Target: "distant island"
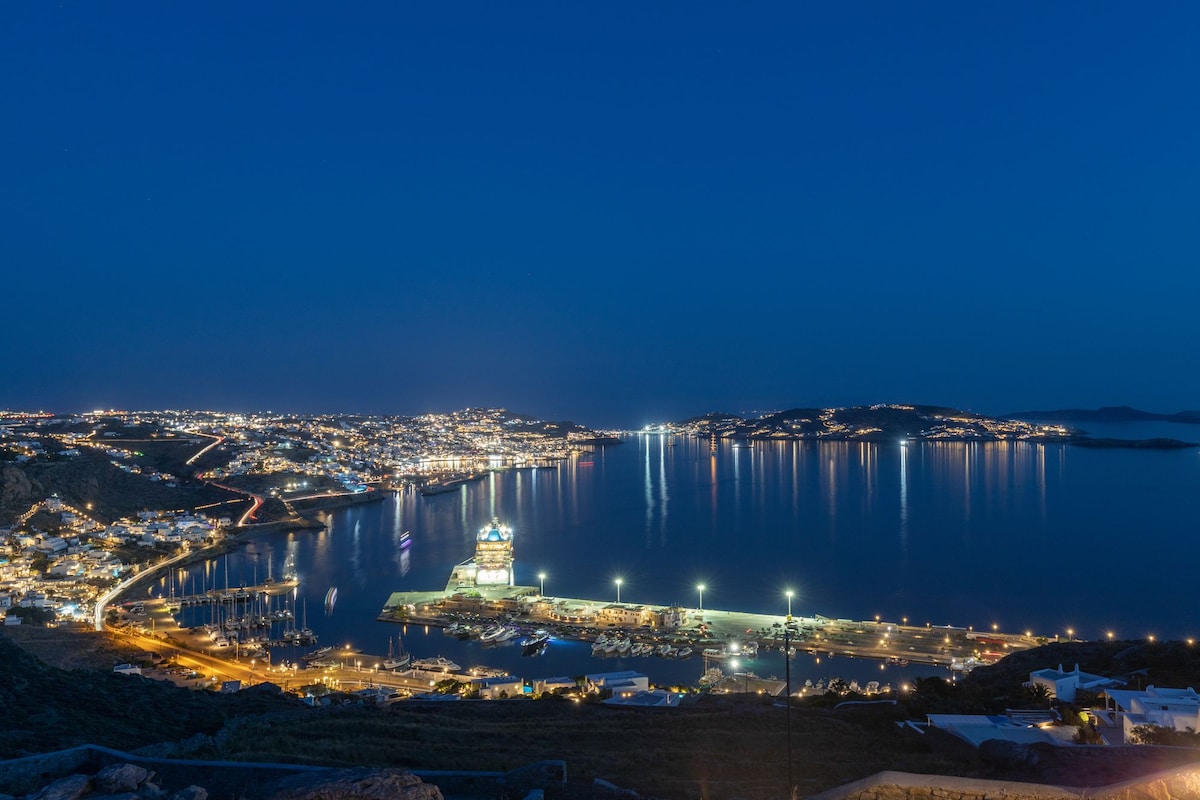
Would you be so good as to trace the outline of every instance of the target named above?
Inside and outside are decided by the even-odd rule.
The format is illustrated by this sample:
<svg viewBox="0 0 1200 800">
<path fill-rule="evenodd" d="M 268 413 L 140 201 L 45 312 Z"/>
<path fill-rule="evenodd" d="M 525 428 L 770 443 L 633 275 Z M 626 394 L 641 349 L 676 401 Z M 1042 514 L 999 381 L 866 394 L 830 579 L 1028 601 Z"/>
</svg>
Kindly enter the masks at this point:
<svg viewBox="0 0 1200 800">
<path fill-rule="evenodd" d="M 1068 409 L 1014 412 L 1003 416 L 1004 418 L 1037 421 L 1051 421 L 1081 424 L 1092 423 L 1113 424 L 1137 422 L 1167 422 L 1185 424 L 1200 424 L 1200 411 L 1190 410 L 1181 411 L 1169 414 L 1150 412 L 1126 406 L 1111 406 L 1095 409 Z"/>
<path fill-rule="evenodd" d="M 662 430 L 705 438 L 750 440 L 889 441 L 929 440 L 938 441 L 1024 441 L 1065 443 L 1089 447 L 1130 447 L 1154 449 L 1172 449 L 1198 446 L 1193 443 L 1170 438 L 1134 439 L 1092 438 L 1084 431 L 1065 424 L 1075 420 L 1066 415 L 1102 415 L 1087 421 L 1144 421 L 1148 419 L 1169 419 L 1184 422 L 1187 415 L 1194 415 L 1200 424 L 1200 412 L 1181 412 L 1175 415 L 1155 415 L 1130 409 L 1100 409 L 1096 411 L 1052 412 L 1025 412 L 996 417 L 940 406 L 893 404 L 877 404 L 842 408 L 799 408 L 752 417 L 716 412 L 663 426 Z M 1118 413 L 1147 416 L 1128 416 L 1118 420 Z"/>
</svg>

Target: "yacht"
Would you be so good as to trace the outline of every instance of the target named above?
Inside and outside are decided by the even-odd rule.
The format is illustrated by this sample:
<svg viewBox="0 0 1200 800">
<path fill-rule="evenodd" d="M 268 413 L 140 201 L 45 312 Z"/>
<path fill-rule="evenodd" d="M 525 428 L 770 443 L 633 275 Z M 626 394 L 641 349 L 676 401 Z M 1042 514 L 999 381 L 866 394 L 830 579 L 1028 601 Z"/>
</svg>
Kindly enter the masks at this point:
<svg viewBox="0 0 1200 800">
<path fill-rule="evenodd" d="M 460 671 L 461 667 L 454 662 L 439 655 L 436 658 L 415 660 L 411 661 L 411 667 L 416 670 L 447 673 Z"/>
</svg>

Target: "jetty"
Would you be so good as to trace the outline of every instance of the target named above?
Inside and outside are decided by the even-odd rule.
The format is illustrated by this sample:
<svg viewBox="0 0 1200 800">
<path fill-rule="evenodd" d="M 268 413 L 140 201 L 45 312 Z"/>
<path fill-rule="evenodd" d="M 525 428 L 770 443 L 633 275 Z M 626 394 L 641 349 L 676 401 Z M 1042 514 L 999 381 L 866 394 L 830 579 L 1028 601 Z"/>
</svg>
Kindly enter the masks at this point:
<svg viewBox="0 0 1200 800">
<path fill-rule="evenodd" d="M 277 596 L 286 594 L 299 585 L 299 581 L 295 579 L 286 579 L 254 585 L 223 589 L 211 589 L 204 592 L 169 596 L 165 599 L 170 603 L 181 606 L 205 605 L 213 602 L 224 603 L 242 603 L 247 602 L 259 596 Z"/>
<path fill-rule="evenodd" d="M 737 658 L 748 645 L 762 652 L 790 646 L 796 652 L 877 659 L 893 663 L 931 664 L 965 672 L 977 666 L 991 663 L 1014 651 L 1038 646 L 1041 642 L 1033 636 L 995 631 L 977 632 L 970 628 L 878 620 L 860 621 L 815 615 L 783 616 L 731 610 L 690 608 L 543 596 L 537 586 L 456 586 L 453 581 L 440 591 L 391 593 L 377 620 L 446 628 L 465 619 L 480 622 L 503 622 L 527 630 L 546 628 L 561 638 L 592 642 L 602 632 L 621 630 L 635 640 L 691 648 L 695 654 L 713 658 Z"/>
<path fill-rule="evenodd" d="M 593 641 L 602 633 L 618 631 L 633 644 L 651 645 L 665 652 L 687 649 L 707 659 L 739 659 L 775 649 L 819 655 L 871 658 L 898 664 L 918 663 L 936 665 L 963 672 L 998 660 L 1013 651 L 1035 647 L 1044 642 L 1026 633 L 978 632 L 969 627 L 918 625 L 884 620 L 860 621 L 815 615 L 797 616 L 788 615 L 773 615 L 741 611 L 627 603 L 617 602 L 544 596 L 542 586 L 515 586 L 513 564 L 514 535 L 511 529 L 494 519 L 477 533 L 475 556 L 455 566 L 441 591 L 391 593 L 377 620 L 447 628 L 460 622 L 506 624 L 528 633 L 540 628 L 552 631 L 560 638 Z"/>
</svg>

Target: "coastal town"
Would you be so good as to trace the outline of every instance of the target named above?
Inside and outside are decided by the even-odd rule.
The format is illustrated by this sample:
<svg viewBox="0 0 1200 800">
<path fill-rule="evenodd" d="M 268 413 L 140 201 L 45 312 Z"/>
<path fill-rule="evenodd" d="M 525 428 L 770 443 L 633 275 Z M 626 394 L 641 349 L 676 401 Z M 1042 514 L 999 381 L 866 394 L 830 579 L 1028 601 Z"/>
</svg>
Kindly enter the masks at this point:
<svg viewBox="0 0 1200 800">
<path fill-rule="evenodd" d="M 482 475 L 489 469 L 551 468 L 581 443 L 603 435 L 568 423 L 551 423 L 494 410 L 470 410 L 410 417 L 310 416 L 169 411 L 151 412 L 98 411 L 80 414 L 0 412 L 0 605 L 13 623 L 24 616 L 57 621 L 90 620 L 95 599 L 114 585 L 154 563 L 192 549 L 217 545 L 231 534 L 267 525 L 312 524 L 305 512 L 372 498 L 370 494 L 407 486 L 435 492 Z"/>
<path fill-rule="evenodd" d="M 618 441 L 620 432 L 596 430 L 572 423 L 546 421 L 497 409 L 466 409 L 458 412 L 401 417 L 176 411 L 96 411 L 78 414 L 0 411 L 0 609 L 15 608 L 14 619 L 32 609 L 59 620 L 90 619 L 92 603 L 108 586 L 184 549 L 215 544 L 229 534 L 265 525 L 311 525 L 313 511 L 372 499 L 373 493 L 408 487 L 429 495 L 451 491 L 494 470 L 553 469 L 571 454 L 596 443 Z M 788 435 L 869 440 L 902 423 L 910 427 L 924 421 L 911 435 L 929 438 L 1054 438 L 1068 435 L 1067 428 L 898 405 L 765 415 L 752 425 L 714 416 L 654 429 L 702 438 L 777 437 L 786 418 Z"/>
<path fill-rule="evenodd" d="M 620 442 L 621 433 L 532 419 L 498 410 L 470 410 L 408 418 L 109 411 L 70 415 L 4 413 L 0 418 L 0 610 L 6 628 L 42 626 L 101 631 L 142 655 L 113 665 L 113 673 L 229 695 L 256 688 L 293 694 L 312 707 L 552 697 L 633 709 L 680 709 L 711 696 L 758 697 L 771 702 L 891 703 L 927 692 L 943 678 L 816 680 L 791 675 L 795 656 L 871 662 L 895 670 L 918 664 L 940 671 L 949 686 L 1013 655 L 1076 641 L 1073 629 L 1049 635 L 879 618 L 858 621 L 792 611 L 792 592 L 773 615 L 704 606 L 704 585 L 696 586 L 698 604 L 622 602 L 618 578 L 615 600 L 563 596 L 517 581 L 515 537 L 500 517 L 478 529 L 469 559 L 446 567 L 446 585 L 389 593 L 376 619 L 393 630 L 384 652 L 319 641 L 288 596 L 299 582 L 288 572 L 188 585 L 184 567 L 215 561 L 261 533 L 323 527 L 325 511 L 403 493 L 435 499 L 496 471 L 555 471 L 568 459 L 590 458 L 596 443 Z M 998 739 L 1020 747 L 1156 743 L 1199 726 L 1200 698 L 1191 689 L 1143 685 L 1135 671 L 1092 672 L 1071 664 L 1035 663 L 1008 692 L 1025 701 L 1003 714 L 932 713 L 906 723 L 916 735 L 948 735 L 976 749 Z M 407 653 L 404 638 L 412 627 L 532 655 L 567 641 L 589 649 L 596 666 L 580 675 L 529 674 Z M 819 417 L 832 438 L 893 436 L 885 421 L 895 407 L 874 407 L 850 429 L 846 412 Z M 742 441 L 746 431 L 687 423 L 639 433 Z M 992 437 L 1057 436 L 1066 432 L 997 421 L 987 430 Z M 656 664 L 687 661 L 699 678 L 683 684 L 655 680 Z M 945 416 L 913 438 L 981 435 Z M 783 674 L 755 670 L 765 656 L 788 666 Z M 326 596 L 327 611 L 336 601 L 336 586 Z"/>
</svg>

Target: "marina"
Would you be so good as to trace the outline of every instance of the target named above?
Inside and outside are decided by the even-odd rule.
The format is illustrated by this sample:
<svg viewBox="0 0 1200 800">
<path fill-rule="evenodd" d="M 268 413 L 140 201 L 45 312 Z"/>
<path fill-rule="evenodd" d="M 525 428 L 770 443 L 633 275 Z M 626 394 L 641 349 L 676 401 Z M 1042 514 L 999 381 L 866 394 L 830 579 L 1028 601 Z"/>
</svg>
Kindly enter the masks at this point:
<svg viewBox="0 0 1200 800">
<path fill-rule="evenodd" d="M 827 684 L 835 677 L 897 685 L 925 675 L 950 675 L 1044 641 L 1145 633 L 1191 635 L 1178 619 L 1149 627 L 1177 587 L 1136 590 L 1148 575 L 1128 573 L 1129 592 L 1088 596 L 1045 590 L 1013 593 L 1005 588 L 1028 571 L 1029 558 L 1049 535 L 1069 550 L 1115 540 L 1148 518 L 1175 515 L 1141 534 L 1150 550 L 1166 546 L 1156 531 L 1171 531 L 1191 519 L 1179 502 L 1146 508 L 1119 491 L 1132 470 L 1186 498 L 1196 466 L 1177 452 L 1072 451 L 1063 445 L 927 443 L 897 449 L 878 444 L 756 443 L 750 446 L 638 435 L 622 445 L 580 452 L 553 470 L 497 471 L 453 494 L 390 493 L 379 502 L 330 511 L 321 530 L 255 532 L 241 547 L 151 587 L 155 596 L 168 597 L 180 587 L 262 586 L 255 575 L 295 575 L 300 584 L 270 601 L 295 615 L 291 629 L 310 628 L 318 644 L 283 639 L 287 621 L 275 623 L 268 646 L 271 665 L 295 664 L 318 647 L 352 645 L 374 669 L 399 631 L 413 659 L 438 657 L 520 676 L 579 675 L 601 669 L 638 669 L 662 685 L 694 686 L 708 669 L 779 677 L 790 666 L 794 683 Z M 492 545 L 503 557 L 478 569 L 480 524 L 500 516 L 516 544 L 510 561 L 503 541 Z M 202 601 L 178 610 L 185 629 L 211 623 L 213 606 Z M 550 638 L 530 656 L 520 642 L 544 629 Z M 219 653 L 235 658 L 246 642 L 230 641 Z M 601 633 L 630 641 L 596 646 Z M 793 612 L 794 632 L 783 635 L 789 612 Z M 684 618 L 663 621 L 668 608 Z M 795 655 L 784 661 L 785 637 Z"/>
<path fill-rule="evenodd" d="M 651 605 L 544 596 L 540 586 L 519 586 L 514 584 L 515 539 L 512 529 L 495 518 L 477 533 L 474 557 L 455 566 L 445 587 L 439 592 L 393 592 L 378 617 L 379 621 L 444 628 L 447 633 L 484 642 L 502 642 L 522 634 L 525 646 L 546 647 L 552 631 L 557 638 L 591 643 L 592 655 L 651 656 L 685 659 L 697 653 L 707 662 L 751 663 L 759 653 L 774 650 L 794 656 L 798 648 L 810 653 L 874 659 L 905 666 L 914 662 L 965 672 L 1003 657 L 1012 651 L 1037 646 L 1034 636 L 989 631 L 986 635 L 969 628 L 914 626 L 877 620 L 870 622 L 812 616 L 772 615 L 738 611 Z"/>
</svg>

